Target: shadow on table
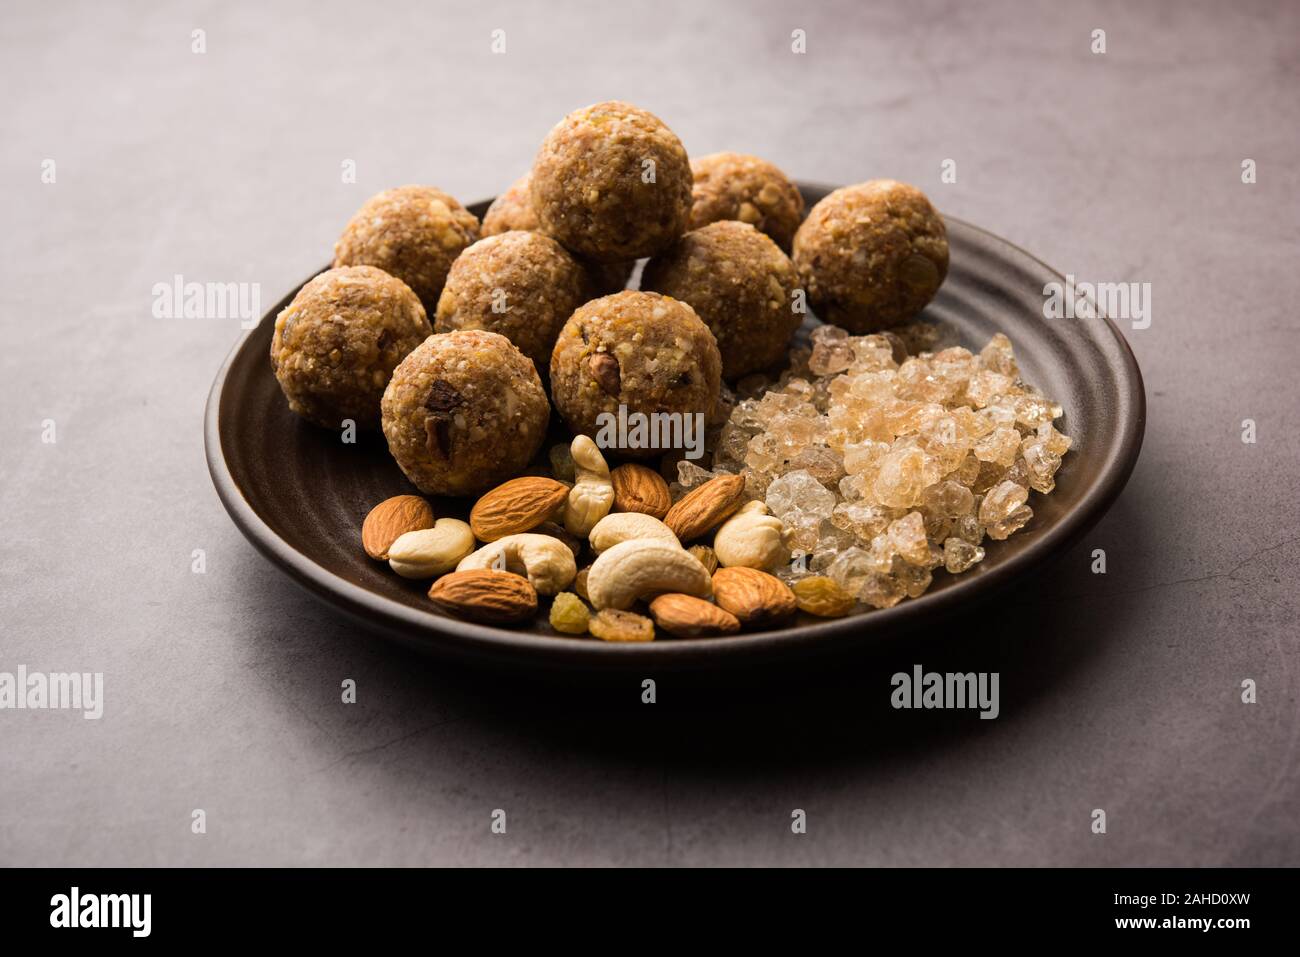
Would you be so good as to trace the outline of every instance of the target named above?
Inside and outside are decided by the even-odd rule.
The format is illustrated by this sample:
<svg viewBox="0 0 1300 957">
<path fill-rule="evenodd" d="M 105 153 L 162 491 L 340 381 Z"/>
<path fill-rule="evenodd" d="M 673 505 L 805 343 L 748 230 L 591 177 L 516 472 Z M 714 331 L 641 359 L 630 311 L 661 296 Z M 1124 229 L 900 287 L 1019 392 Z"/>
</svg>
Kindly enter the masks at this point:
<svg viewBox="0 0 1300 957">
<path fill-rule="evenodd" d="M 594 761 L 661 763 L 679 775 L 696 767 L 715 775 L 726 768 L 796 771 L 806 765 L 885 763 L 921 749 L 948 748 L 1033 717 L 1065 680 L 1078 679 L 1123 629 L 1131 603 L 1100 597 L 1107 589 L 1089 569 L 1093 535 L 1066 554 L 1062 560 L 963 614 L 927 629 L 897 636 L 885 645 L 826 661 L 742 673 L 683 675 L 622 675 L 569 683 L 471 667 L 428 658 L 378 639 L 360 651 L 354 643 L 370 639 L 342 626 L 321 639 L 337 645 L 330 652 L 350 658 L 367 656 L 367 686 L 400 690 L 403 723 L 415 731 L 452 713 L 456 722 L 474 722 L 490 736 L 531 739 L 544 748 L 561 748 Z M 997 672 L 999 718 L 981 721 L 976 710 L 897 710 L 891 706 L 892 675 L 911 672 L 917 664 L 927 672 Z M 1120 498 L 1106 524 L 1123 532 L 1126 549 L 1141 550 L 1143 514 L 1132 494 Z M 261 578 L 268 604 L 284 602 L 292 584 L 277 575 Z M 655 678 L 656 703 L 642 703 L 644 677 Z"/>
</svg>

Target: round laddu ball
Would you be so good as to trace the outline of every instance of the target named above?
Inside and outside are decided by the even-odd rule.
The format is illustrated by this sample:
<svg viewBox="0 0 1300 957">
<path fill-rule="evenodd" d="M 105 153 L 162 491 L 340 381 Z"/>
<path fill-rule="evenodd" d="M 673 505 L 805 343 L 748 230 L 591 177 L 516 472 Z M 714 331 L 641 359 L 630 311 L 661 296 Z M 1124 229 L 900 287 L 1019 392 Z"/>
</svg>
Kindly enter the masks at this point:
<svg viewBox="0 0 1300 957">
<path fill-rule="evenodd" d="M 676 135 L 653 114 L 625 103 L 614 101 L 601 103 L 570 113 L 548 133 L 532 167 L 530 196 L 542 229 L 574 253 L 600 263 L 622 262 L 656 254 L 684 232 L 690 216 L 692 180 L 688 156 Z"/>
<path fill-rule="evenodd" d="M 810 302 L 820 319 L 858 334 L 872 332 L 909 321 L 931 301 L 947 274 L 949 255 L 945 223 L 920 189 L 893 180 L 875 180 L 835 190 L 815 205 L 795 236 L 793 259 Z"/>
<path fill-rule="evenodd" d="M 369 199 L 351 219 L 335 246 L 334 266 L 367 265 L 378 267 L 404 281 L 419 297 L 429 315 L 433 314 L 450 266 L 459 253 L 479 238 L 479 223 L 476 217 L 448 194 L 429 186 L 405 186 L 385 191 Z"/>
<path fill-rule="evenodd" d="M 395 366 L 433 332 L 419 299 L 403 282 L 369 265 L 331 269 L 308 281 L 276 319 L 270 353 L 273 370 L 293 412 L 318 425 L 337 429 L 345 419 L 351 419 L 361 428 L 379 428 L 380 402 Z"/>
<path fill-rule="evenodd" d="M 482 236 L 487 237 L 514 230 L 529 231 L 539 230 L 538 219 L 533 209 L 530 196 L 530 176 L 526 174 L 514 182 L 507 190 L 496 197 L 490 205 L 484 216 L 482 223 Z"/>
<path fill-rule="evenodd" d="M 485 237 L 512 230 L 539 231 L 539 222 L 531 204 L 530 191 L 531 179 L 530 174 L 525 174 L 494 200 L 484 216 L 482 232 Z M 625 289 L 635 266 L 635 260 L 610 263 L 597 263 L 576 255 L 574 257 L 589 275 L 595 295 L 606 295 Z"/>
<path fill-rule="evenodd" d="M 640 286 L 688 303 L 713 332 L 721 354 L 723 379 L 732 380 L 772 365 L 786 357 L 790 339 L 805 317 L 795 310 L 796 271 L 792 263 L 773 240 L 750 225 L 736 221 L 719 221 L 687 233 L 664 253 L 648 261 Z"/>
<path fill-rule="evenodd" d="M 623 441 L 615 447 L 623 455 L 646 458 L 673 447 L 673 439 L 686 435 L 687 415 L 711 415 L 720 392 L 721 360 L 714 335 L 688 304 L 654 293 L 626 291 L 587 302 L 572 315 L 561 331 L 551 358 L 551 391 L 557 409 L 574 432 L 586 434 L 600 441 L 604 412 L 619 418 L 620 405 L 625 407 L 629 427 L 658 413 L 676 414 L 674 419 L 655 419 L 647 432 L 648 442 L 637 448 Z M 650 430 L 662 435 L 662 425 L 677 424 L 677 434 L 666 441 L 656 443 Z M 695 429 L 697 420 L 691 420 L 689 428 Z"/>
<path fill-rule="evenodd" d="M 692 160 L 693 198 L 690 227 L 696 229 L 717 221 L 735 220 L 747 223 L 769 236 L 787 253 L 805 210 L 803 197 L 793 182 L 774 164 L 755 156 L 730 152 L 719 152 Z"/>
<path fill-rule="evenodd" d="M 591 282 L 585 270 L 557 243 L 540 232 L 510 231 L 483 239 L 468 248 L 453 264 L 437 307 L 435 331 L 447 332 L 459 329 L 481 329 L 502 334 L 541 369 L 547 369 L 555 340 L 563 324 L 581 304 L 591 298 Z"/>
<path fill-rule="evenodd" d="M 390 451 L 402 471 L 421 492 L 432 495 L 467 495 L 485 490 L 519 474 L 529 464 L 545 437 L 551 410 L 534 365 L 501 334 L 479 330 L 467 330 L 431 335 L 396 368 L 382 399 L 382 426 Z"/>
</svg>

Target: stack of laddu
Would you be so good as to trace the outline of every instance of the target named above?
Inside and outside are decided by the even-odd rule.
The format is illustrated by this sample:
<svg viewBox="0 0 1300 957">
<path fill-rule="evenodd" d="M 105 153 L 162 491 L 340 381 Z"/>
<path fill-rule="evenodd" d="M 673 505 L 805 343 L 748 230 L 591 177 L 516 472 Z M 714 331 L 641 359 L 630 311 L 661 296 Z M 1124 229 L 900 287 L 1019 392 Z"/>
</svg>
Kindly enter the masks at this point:
<svg viewBox="0 0 1300 957">
<path fill-rule="evenodd" d="M 921 596 L 939 568 L 960 575 L 984 559 L 983 539 L 1002 540 L 1030 522 L 1029 491 L 1047 494 L 1071 441 L 1053 428 L 1061 408 L 1020 379 L 1010 341 L 1000 334 L 977 355 L 957 345 L 934 351 L 935 328 L 915 320 L 948 275 L 945 223 L 921 191 L 893 180 L 875 180 L 835 190 L 806 212 L 800 191 L 780 169 L 761 158 L 728 152 L 690 160 L 677 136 L 654 115 L 623 102 L 604 102 L 569 114 L 547 134 L 529 171 L 495 199 L 481 222 L 457 200 L 432 186 L 405 186 L 369 199 L 335 245 L 334 267 L 309 282 L 277 318 L 270 355 L 291 410 L 319 426 L 381 428 L 395 462 L 424 496 L 474 496 L 468 520 L 437 518 L 423 497 L 402 494 L 375 505 L 361 529 L 365 552 L 407 579 L 434 580 L 428 598 L 448 614 L 496 625 L 532 620 L 545 598 L 555 633 L 620 641 L 721 636 L 779 625 L 796 612 L 833 618 Z M 622 423 L 664 418 L 703 425 L 703 442 L 679 448 L 692 429 L 625 430 Z M 554 411 L 572 435 L 539 457 Z M 791 341 L 811 310 L 820 320 L 807 347 Z"/>
<path fill-rule="evenodd" d="M 334 268 L 313 279 L 277 319 L 271 352 L 275 372 L 293 412 L 328 428 L 350 419 L 363 429 L 381 426 L 396 462 L 421 492 L 469 496 L 522 471 L 541 447 L 552 404 L 572 431 L 594 436 L 602 412 L 703 414 L 714 425 L 726 416 L 724 385 L 781 363 L 808 304 L 822 317 L 858 334 L 908 321 L 932 298 L 946 274 L 948 255 L 943 221 L 919 190 L 881 179 L 832 193 L 804 218 L 804 199 L 781 169 L 756 157 L 721 152 L 691 161 L 677 136 L 655 115 L 624 102 L 602 102 L 567 115 L 545 138 L 528 173 L 498 197 L 481 222 L 456 199 L 433 186 L 403 186 L 374 196 L 353 216 L 335 246 Z M 624 289 L 637 259 L 648 259 L 639 291 Z"/>
</svg>

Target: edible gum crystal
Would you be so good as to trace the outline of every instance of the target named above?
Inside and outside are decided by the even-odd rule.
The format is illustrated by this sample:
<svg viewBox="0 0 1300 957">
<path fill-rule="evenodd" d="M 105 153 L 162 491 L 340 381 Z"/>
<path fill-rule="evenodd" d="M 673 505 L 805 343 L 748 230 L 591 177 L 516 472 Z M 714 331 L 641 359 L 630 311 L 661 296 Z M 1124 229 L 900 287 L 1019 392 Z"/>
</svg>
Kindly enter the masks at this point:
<svg viewBox="0 0 1300 957">
<path fill-rule="evenodd" d="M 943 330 L 923 322 L 887 332 L 857 337 L 836 326 L 821 325 L 811 333 L 811 347 L 794 350 L 790 367 L 776 380 L 754 375 L 739 383 L 737 401 L 713 441 L 713 471 L 683 468 L 680 485 L 689 487 L 714 474 L 739 473 L 745 477 L 748 495 L 762 499 L 784 523 L 797 560 L 778 574 L 789 583 L 817 574 L 827 575 L 867 607 L 885 608 L 926 591 L 936 568 L 960 575 L 985 558 L 984 539 L 1004 540 L 1031 520 L 1030 491 L 1048 495 L 1072 440 L 1054 427 L 1062 407 L 1022 380 L 1011 341 L 999 332 L 977 354 L 959 346 L 937 348 Z"/>
</svg>

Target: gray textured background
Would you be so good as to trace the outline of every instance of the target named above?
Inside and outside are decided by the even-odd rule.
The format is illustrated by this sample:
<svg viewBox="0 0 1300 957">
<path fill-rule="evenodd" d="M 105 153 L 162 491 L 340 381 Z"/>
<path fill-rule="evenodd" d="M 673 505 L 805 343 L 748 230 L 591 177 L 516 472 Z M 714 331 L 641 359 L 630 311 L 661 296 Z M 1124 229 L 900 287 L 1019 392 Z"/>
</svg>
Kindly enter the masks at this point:
<svg viewBox="0 0 1300 957">
<path fill-rule="evenodd" d="M 678 3 L 643 4 L 304 4 L 297 6 L 34 4 L 6 10 L 0 29 L 3 367 L 0 377 L 0 669 L 104 671 L 107 713 L 98 723 L 64 712 L 0 712 L 0 864 L 757 864 L 1300 864 L 1297 690 L 1297 301 L 1300 297 L 1300 7 L 1289 3 L 1071 5 Z M 239 333 L 237 321 L 153 319 L 150 287 L 170 279 L 261 282 L 264 308 L 320 265 L 349 214 L 373 191 L 405 182 L 431 182 L 468 201 L 496 193 L 525 168 L 545 130 L 569 109 L 615 96 L 661 114 L 695 154 L 727 148 L 759 153 L 805 179 L 844 183 L 886 174 L 921 185 L 943 210 L 983 225 L 1081 278 L 1152 282 L 1154 325 L 1129 336 L 1149 385 L 1150 417 L 1143 457 L 1125 494 L 1096 532 L 1030 588 L 1005 600 L 995 625 L 851 669 L 813 690 L 757 684 L 688 696 L 667 682 L 654 709 L 638 705 L 636 686 L 570 692 L 460 674 L 354 631 L 262 560 L 227 520 L 205 473 L 200 420 L 210 380 Z M 1002 671 L 1001 719 L 890 712 L 888 674 L 919 659 L 929 668 Z M 359 704 L 338 703 L 342 678 L 358 680 Z M 1108 550 L 1109 574 L 1088 573 L 1093 547 Z M 1259 682 L 1259 705 L 1238 702 L 1243 677 Z M 1089 812 L 1106 808 L 1110 833 L 1091 836 Z M 790 834 L 791 808 L 808 811 L 809 834 Z M 507 809 L 508 834 L 489 834 L 491 809 Z M 807 55 L 789 53 L 791 29 L 808 31 Z M 1259 184 L 1240 183 L 1242 158 L 1258 161 Z M 939 164 L 956 158 L 959 183 L 941 185 Z M 1088 52 L 1094 27 L 1107 30 L 1109 53 Z M 492 29 L 507 30 L 507 55 L 488 52 Z M 208 834 L 190 834 L 191 809 L 207 811 Z M 207 30 L 208 53 L 190 53 L 191 29 Z M 207 550 L 208 574 L 190 573 L 192 549 Z M 340 184 L 343 159 L 357 160 L 358 184 Z M 1245 417 L 1258 421 L 1258 444 L 1239 441 Z M 57 184 L 40 183 L 42 159 L 57 160 Z M 45 418 L 57 421 L 57 445 L 40 443 Z"/>
</svg>

